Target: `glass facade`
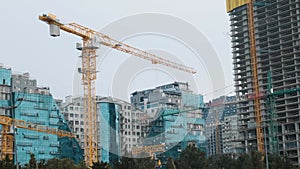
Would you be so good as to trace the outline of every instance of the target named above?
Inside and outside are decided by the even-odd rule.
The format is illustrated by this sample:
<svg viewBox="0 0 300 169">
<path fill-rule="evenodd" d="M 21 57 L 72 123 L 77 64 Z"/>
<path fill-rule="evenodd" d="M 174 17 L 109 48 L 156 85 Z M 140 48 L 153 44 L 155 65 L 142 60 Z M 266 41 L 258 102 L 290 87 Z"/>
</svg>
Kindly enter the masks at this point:
<svg viewBox="0 0 300 169">
<path fill-rule="evenodd" d="M 100 138 L 101 152 L 100 150 L 101 156 L 101 161 L 111 163 L 111 164 L 114 162 L 119 161 L 120 157 L 120 122 L 119 124 L 120 112 L 119 114 L 120 109 L 119 105 L 112 103 L 104 102 L 102 102 L 97 104 L 100 105 Z"/>
</svg>

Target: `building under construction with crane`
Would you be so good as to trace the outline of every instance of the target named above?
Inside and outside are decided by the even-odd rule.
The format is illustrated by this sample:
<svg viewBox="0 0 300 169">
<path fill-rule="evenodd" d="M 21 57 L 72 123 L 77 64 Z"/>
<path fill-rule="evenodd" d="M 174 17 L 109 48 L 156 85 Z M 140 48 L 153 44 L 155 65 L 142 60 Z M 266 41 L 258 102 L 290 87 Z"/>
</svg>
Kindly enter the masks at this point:
<svg viewBox="0 0 300 169">
<path fill-rule="evenodd" d="M 267 152 L 277 153 L 286 157 L 295 164 L 300 164 L 300 94 L 299 90 L 300 86 L 300 39 L 299 35 L 300 29 L 300 0 L 227 0 L 227 11 L 230 17 L 230 21 L 232 41 L 235 87 L 238 100 L 237 104 L 238 116 L 239 138 L 245 151 L 257 150 L 263 154 Z"/>
<path fill-rule="evenodd" d="M 49 25 L 50 35 L 54 37 L 60 36 L 60 30 L 70 33 L 79 37 L 83 40 L 82 44 L 77 43 L 77 49 L 82 51 L 81 59 L 82 61 L 82 66 L 78 70 L 82 75 L 82 80 L 84 97 L 84 154 L 85 162 L 89 165 L 87 166 L 92 166 L 94 162 L 98 162 L 99 158 L 98 149 L 99 151 L 98 142 L 99 138 L 98 131 L 99 125 L 97 122 L 96 93 L 95 85 L 97 76 L 96 64 L 96 51 L 99 47 L 99 45 L 103 45 L 110 48 L 150 61 L 154 64 L 159 64 L 173 68 L 184 72 L 189 73 L 195 74 L 196 73 L 195 69 L 163 58 L 131 46 L 124 43 L 111 38 L 107 35 L 103 34 L 92 29 L 76 23 L 64 23 L 60 22 L 56 16 L 52 14 L 44 14 L 39 16 L 39 20 L 43 21 Z"/>
</svg>

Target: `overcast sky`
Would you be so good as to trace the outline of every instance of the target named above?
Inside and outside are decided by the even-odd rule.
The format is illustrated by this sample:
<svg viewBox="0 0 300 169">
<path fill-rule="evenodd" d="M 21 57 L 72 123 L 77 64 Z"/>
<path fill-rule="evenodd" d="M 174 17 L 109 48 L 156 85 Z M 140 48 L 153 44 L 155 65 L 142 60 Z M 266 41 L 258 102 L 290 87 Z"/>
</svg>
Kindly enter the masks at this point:
<svg viewBox="0 0 300 169">
<path fill-rule="evenodd" d="M 70 34 L 62 33 L 62 37 L 55 39 L 50 37 L 48 33 L 48 26 L 44 23 L 38 20 L 38 16 L 44 13 L 54 13 L 64 22 L 76 22 L 97 30 L 101 30 L 111 24 L 123 18 L 144 13 L 151 13 L 169 15 L 181 19 L 197 28 L 210 42 L 214 49 L 222 65 L 221 69 L 224 73 L 226 80 L 225 86 L 229 86 L 233 84 L 232 75 L 232 59 L 229 36 L 229 19 L 225 9 L 225 1 L 218 1 L 214 0 L 210 1 L 194 0 L 183 1 L 181 0 L 154 0 L 150 1 L 132 0 L 121 1 L 111 0 L 107 1 L 95 0 L 27 0 L 9 0 L 7 1 L 2 1 L 0 8 L 0 19 L 1 23 L 0 32 L 0 47 L 1 51 L 0 56 L 0 60 L 6 67 L 10 67 L 16 72 L 29 72 L 32 78 L 37 79 L 39 86 L 49 86 L 55 98 L 63 98 L 67 95 L 72 95 L 74 88 L 74 75 L 79 59 L 78 57 L 80 53 L 75 49 L 75 43 L 80 42 L 80 38 Z M 146 36 L 142 36 L 135 39 L 133 38 L 125 42 L 145 50 L 156 48 L 162 49 L 165 47 L 159 43 L 152 42 L 156 39 Z M 146 76 L 132 78 L 144 83 L 135 83 L 130 85 L 130 92 L 156 86 L 153 85 L 166 83 L 161 76 L 155 83 L 148 82 L 146 78 L 151 76 L 145 73 Z M 200 80 L 201 76 L 193 76 L 202 83 L 196 82 L 199 88 L 196 92 L 203 94 L 212 93 L 215 88 L 207 87 L 204 80 Z M 97 94 L 104 95 L 111 95 L 113 89 L 102 89 L 97 81 Z M 225 93 L 229 93 L 233 90 L 230 86 Z M 174 54 L 176 52 L 169 49 L 170 53 Z M 108 35 L 114 37 L 113 33 Z M 183 46 L 182 51 L 186 50 Z M 207 98 L 213 97 L 207 95 Z"/>
</svg>

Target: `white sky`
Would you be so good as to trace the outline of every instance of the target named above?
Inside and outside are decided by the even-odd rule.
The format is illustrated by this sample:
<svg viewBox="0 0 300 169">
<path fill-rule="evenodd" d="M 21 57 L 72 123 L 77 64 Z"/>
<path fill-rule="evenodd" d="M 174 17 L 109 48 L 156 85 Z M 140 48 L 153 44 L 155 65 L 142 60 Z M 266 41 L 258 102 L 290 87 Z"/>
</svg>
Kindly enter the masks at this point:
<svg viewBox="0 0 300 169">
<path fill-rule="evenodd" d="M 37 78 L 39 86 L 49 86 L 55 98 L 63 98 L 67 95 L 73 95 L 73 76 L 76 65 L 79 61 L 78 57 L 79 53 L 75 48 L 75 43 L 81 40 L 74 35 L 62 33 L 62 37 L 55 39 L 50 37 L 48 33 L 48 26 L 44 23 L 38 20 L 38 16 L 44 13 L 54 13 L 64 22 L 75 22 L 89 27 L 98 30 L 122 18 L 137 14 L 152 13 L 165 14 L 180 18 L 191 24 L 204 34 L 211 43 L 215 50 L 222 65 L 222 68 L 226 78 L 226 86 L 233 84 L 232 75 L 232 64 L 230 42 L 228 35 L 229 29 L 229 19 L 225 9 L 225 0 L 220 2 L 215 0 L 208 1 L 198 0 L 190 0 L 186 1 L 178 0 L 154 0 L 150 1 L 132 0 L 123 1 L 111 0 L 107 1 L 95 0 L 25 0 L 10 0 L 6 1 L 2 1 L 0 8 L 0 19 L 1 23 L 0 32 L 0 62 L 18 72 L 29 72 L 32 78 Z M 161 49 L 165 47 L 153 42 L 148 36 L 144 36 L 127 41 L 141 49 L 146 48 L 148 49 L 157 48 Z M 156 86 L 143 77 L 136 77 L 141 83 L 135 83 L 130 85 L 130 92 Z M 201 81 L 200 88 L 197 92 L 202 94 L 211 93 L 213 89 L 205 85 L 205 81 L 196 78 L 196 81 Z M 101 91 L 101 88 L 96 94 L 106 95 L 110 95 L 112 91 Z M 229 93 L 234 90 L 230 87 L 225 93 Z M 207 95 L 205 100 L 213 96 Z M 166 83 L 163 79 L 161 82 L 154 83 Z M 146 44 L 139 45 L 140 41 Z M 168 49 L 169 53 L 175 52 Z M 147 78 L 152 76 L 146 74 Z M 111 89 L 102 89 L 105 90 L 113 90 Z"/>
</svg>

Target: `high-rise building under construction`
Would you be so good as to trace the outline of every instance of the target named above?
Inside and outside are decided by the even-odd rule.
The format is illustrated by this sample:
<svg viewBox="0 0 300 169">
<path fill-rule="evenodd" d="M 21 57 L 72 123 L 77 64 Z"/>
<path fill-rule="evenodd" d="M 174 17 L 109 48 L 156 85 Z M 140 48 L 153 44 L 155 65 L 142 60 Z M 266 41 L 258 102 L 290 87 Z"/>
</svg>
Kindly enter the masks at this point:
<svg viewBox="0 0 300 169">
<path fill-rule="evenodd" d="M 300 0 L 227 0 L 227 11 L 230 17 L 230 22 L 232 41 L 232 46 L 235 86 L 236 92 L 239 99 L 237 104 L 238 116 L 239 137 L 245 151 L 248 152 L 252 150 L 271 151 L 287 157 L 294 163 L 300 163 L 300 91 L 299 93 L 300 82 Z"/>
</svg>

